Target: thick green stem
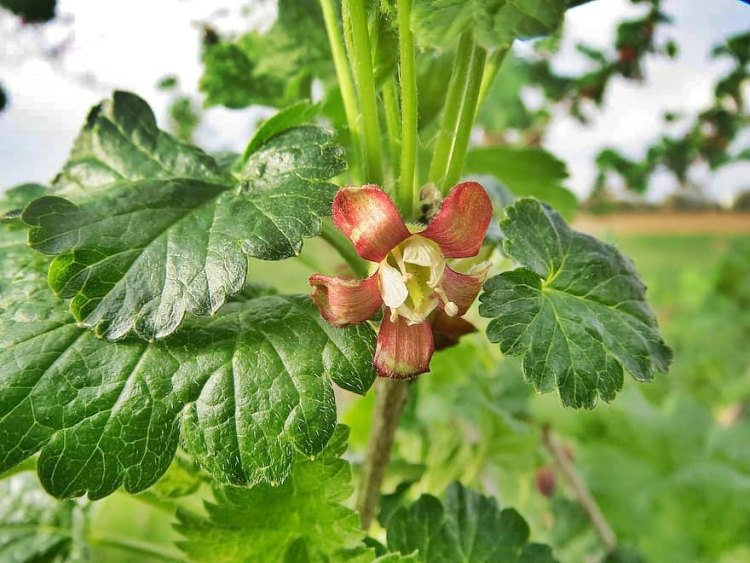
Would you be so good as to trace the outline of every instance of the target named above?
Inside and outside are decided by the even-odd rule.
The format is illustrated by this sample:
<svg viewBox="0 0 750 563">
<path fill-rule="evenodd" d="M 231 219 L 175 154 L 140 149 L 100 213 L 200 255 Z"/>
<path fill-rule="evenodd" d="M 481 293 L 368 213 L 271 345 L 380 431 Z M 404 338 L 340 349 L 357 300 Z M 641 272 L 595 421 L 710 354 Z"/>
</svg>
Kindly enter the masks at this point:
<svg viewBox="0 0 750 563">
<path fill-rule="evenodd" d="M 353 148 L 358 162 L 363 162 L 364 157 L 357 108 L 357 96 L 347 60 L 343 37 L 337 18 L 333 0 L 320 0 L 320 2 L 338 81 L 343 101 L 344 109 Z"/>
<path fill-rule="evenodd" d="M 488 57 L 482 78 L 477 105 L 477 110 L 480 108 L 486 96 L 489 89 L 494 81 L 501 66 L 506 56 L 510 49 L 510 47 L 505 48 L 501 48 L 494 51 Z"/>
<path fill-rule="evenodd" d="M 352 49 L 349 54 L 359 95 L 359 102 L 361 113 L 364 137 L 365 158 L 364 165 L 364 182 L 382 185 L 383 181 L 382 152 L 376 93 L 371 49 L 367 21 L 367 11 L 363 0 L 344 0 L 348 7 L 352 36 Z"/>
<path fill-rule="evenodd" d="M 397 9 L 399 33 L 399 60 L 401 95 L 401 114 L 402 118 L 401 131 L 401 161 L 400 168 L 401 172 L 396 201 L 407 220 L 413 218 L 415 210 L 418 208 L 417 157 L 418 140 L 417 133 L 417 84 L 416 80 L 414 38 L 410 27 L 412 0 L 400 0 L 397 4 Z"/>
<path fill-rule="evenodd" d="M 467 80 L 466 89 L 448 170 L 440 188 L 445 191 L 458 182 L 463 168 L 477 109 L 477 104 L 485 66 L 487 51 L 481 47 L 475 47 Z"/>
<path fill-rule="evenodd" d="M 389 142 L 390 160 L 392 169 L 393 185 L 396 185 L 400 174 L 400 152 L 401 130 L 401 121 L 397 87 L 394 77 L 385 82 L 382 93 L 383 103 L 385 110 L 386 124 Z"/>
<path fill-rule="evenodd" d="M 367 455 L 363 469 L 362 477 L 358 491 L 357 505 L 363 529 L 367 530 L 376 514 L 380 499 L 382 484 L 389 461 L 399 421 L 408 397 L 408 383 L 402 380 L 388 379 L 380 379 L 378 383 L 379 387 Z"/>
<path fill-rule="evenodd" d="M 368 263 L 360 257 L 349 239 L 329 222 L 324 220 L 320 235 L 330 246 L 336 250 L 339 254 L 347 263 L 355 276 L 362 278 L 368 277 Z"/>
<path fill-rule="evenodd" d="M 440 127 L 437 137 L 429 172 L 429 180 L 439 185 L 445 177 L 454 140 L 466 85 L 466 81 L 472 58 L 473 41 L 471 33 L 467 32 L 461 37 L 454 62 L 446 99 L 441 118 Z"/>
</svg>

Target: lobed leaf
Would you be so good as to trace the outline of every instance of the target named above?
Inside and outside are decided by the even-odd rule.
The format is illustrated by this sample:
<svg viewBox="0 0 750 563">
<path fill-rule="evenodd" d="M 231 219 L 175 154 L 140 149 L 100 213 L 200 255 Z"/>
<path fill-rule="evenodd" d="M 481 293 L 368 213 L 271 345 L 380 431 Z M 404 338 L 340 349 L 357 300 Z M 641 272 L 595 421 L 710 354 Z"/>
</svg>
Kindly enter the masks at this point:
<svg viewBox="0 0 750 563">
<path fill-rule="evenodd" d="M 38 470 L 44 487 L 58 497 L 89 495 L 90 499 L 107 496 L 122 484 L 129 493 L 147 489 L 167 470 L 180 439 L 186 450 L 219 482 L 241 485 L 284 481 L 297 450 L 313 456 L 325 446 L 335 427 L 335 406 L 331 380 L 352 392 L 364 393 L 374 380 L 372 361 L 376 336 L 367 324 L 338 330 L 321 319 L 314 305 L 307 296 L 264 296 L 229 305 L 213 319 L 192 319 L 179 334 L 153 344 L 132 338 L 115 343 L 99 339 L 90 331 L 81 328 L 49 292 L 36 263 L 28 265 L 23 275 L 3 271 L 8 280 L 0 302 L 0 473 L 40 451 Z"/>
<path fill-rule="evenodd" d="M 460 483 L 455 483 L 447 489 L 444 503 L 430 495 L 423 495 L 409 507 L 402 507 L 392 516 L 388 524 L 388 549 L 408 553 L 418 549 L 417 560 L 427 563 L 436 562 L 535 562 L 539 563 L 555 561 L 550 548 L 544 545 L 529 542 L 529 528 L 523 518 L 513 509 L 500 510 L 495 500 L 463 487 Z"/>
<path fill-rule="evenodd" d="M 301 560 L 290 555 L 304 552 L 307 557 L 303 560 L 345 560 L 344 552 L 358 547 L 364 538 L 357 513 L 341 504 L 352 494 L 351 474 L 348 463 L 340 458 L 345 451 L 348 431 L 345 427 L 339 426 L 325 449 L 314 459 L 298 454 L 288 479 L 281 486 L 259 485 L 249 489 L 214 487 L 214 501 L 204 503 L 208 516 L 202 517 L 186 512 L 179 512 L 177 530 L 187 539 L 179 545 L 191 560 L 217 562 L 254 561 L 280 561 Z"/>
<path fill-rule="evenodd" d="M 587 235 L 571 230 L 557 212 L 532 199 L 522 199 L 507 208 L 507 218 L 500 223 L 505 239 L 504 248 L 522 267 L 493 277 L 486 283 L 481 297 L 480 314 L 492 319 L 487 329 L 489 340 L 499 343 L 504 354 L 521 356 L 524 374 L 540 392 L 557 389 L 565 406 L 593 408 L 598 397 L 609 402 L 622 387 L 624 369 L 640 382 L 652 379 L 655 371 L 667 372 L 672 353 L 662 340 L 654 315 L 645 300 L 645 288 L 632 263 L 613 247 Z"/>
<path fill-rule="evenodd" d="M 117 91 L 112 100 L 93 109 L 67 163 L 53 185 L 53 193 L 74 199 L 76 203 L 53 195 L 31 202 L 21 218 L 30 226 L 29 243 L 40 252 L 55 256 L 49 271 L 50 285 L 59 296 L 71 299 L 70 309 L 82 326 L 94 327 L 98 334 L 115 341 L 133 331 L 146 339 L 161 339 L 175 331 L 186 314 L 214 314 L 230 295 L 241 291 L 247 275 L 247 256 L 274 261 L 300 253 L 303 238 L 318 235 L 321 217 L 329 215 L 335 186 L 324 181 L 345 169 L 343 149 L 333 143 L 331 133 L 315 126 L 302 126 L 284 130 L 261 128 L 262 141 L 252 141 L 239 179 L 235 179 L 209 155 L 158 130 L 148 104 L 132 94 Z"/>
</svg>

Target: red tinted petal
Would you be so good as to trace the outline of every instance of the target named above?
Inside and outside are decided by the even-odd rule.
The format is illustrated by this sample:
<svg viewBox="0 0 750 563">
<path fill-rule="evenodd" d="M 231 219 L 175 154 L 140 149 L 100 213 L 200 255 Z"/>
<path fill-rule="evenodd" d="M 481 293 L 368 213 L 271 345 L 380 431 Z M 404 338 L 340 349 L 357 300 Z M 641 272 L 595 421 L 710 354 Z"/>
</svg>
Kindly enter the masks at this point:
<svg viewBox="0 0 750 563">
<path fill-rule="evenodd" d="M 479 252 L 493 212 L 491 201 L 482 185 L 476 182 L 464 182 L 454 187 L 444 201 L 439 213 L 430 223 L 426 229 L 418 234 L 433 240 L 439 245 L 447 258 L 457 258 L 474 256 Z"/>
<path fill-rule="evenodd" d="M 467 311 L 478 295 L 485 281 L 490 264 L 485 264 L 478 267 L 476 271 L 470 271 L 470 273 L 464 274 L 458 273 L 446 265 L 443 276 L 441 281 L 441 285 L 449 301 L 455 303 L 458 308 L 457 316 L 463 316 Z"/>
<path fill-rule="evenodd" d="M 309 284 L 313 287 L 312 298 L 324 319 L 335 326 L 342 326 L 364 322 L 375 314 L 382 305 L 382 300 L 378 285 L 377 274 L 363 280 L 354 280 L 337 277 L 329 277 L 318 274 L 314 274 L 309 280 Z"/>
<path fill-rule="evenodd" d="M 435 350 L 440 350 L 458 344 L 460 337 L 477 331 L 476 327 L 464 319 L 459 317 L 449 317 L 443 310 L 438 310 L 431 321 Z"/>
<path fill-rule="evenodd" d="M 376 185 L 366 185 L 361 187 L 345 187 L 339 190 L 333 202 L 333 221 L 342 232 L 351 240 L 360 256 L 370 261 L 379 262 L 383 260 L 390 250 L 411 235 L 397 209 L 387 194 Z"/>
<path fill-rule="evenodd" d="M 400 379 L 412 379 L 421 373 L 429 371 L 429 365 L 434 349 L 432 332 L 429 322 L 413 325 L 409 325 L 403 317 L 399 316 L 395 322 L 390 322 L 390 310 L 386 309 L 377 340 L 377 346 L 374 361 L 375 367 L 379 376 Z"/>
</svg>

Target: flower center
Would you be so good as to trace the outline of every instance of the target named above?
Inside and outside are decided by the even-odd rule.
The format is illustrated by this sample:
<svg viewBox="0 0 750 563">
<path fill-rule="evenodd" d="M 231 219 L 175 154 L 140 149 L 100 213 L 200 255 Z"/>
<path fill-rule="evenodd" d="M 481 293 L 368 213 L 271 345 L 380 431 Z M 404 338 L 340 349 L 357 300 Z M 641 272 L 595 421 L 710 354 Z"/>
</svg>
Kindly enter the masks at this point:
<svg viewBox="0 0 750 563">
<path fill-rule="evenodd" d="M 441 285 L 445 266 L 445 258 L 437 243 L 418 235 L 413 235 L 392 250 L 380 264 L 379 269 L 380 289 L 385 305 L 391 309 L 391 321 L 395 322 L 399 315 L 407 319 L 409 324 L 417 324 L 423 322 L 431 312 L 435 310 L 439 303 L 443 302 L 445 312 L 450 316 L 455 316 L 458 310 L 456 305 L 448 299 Z"/>
</svg>

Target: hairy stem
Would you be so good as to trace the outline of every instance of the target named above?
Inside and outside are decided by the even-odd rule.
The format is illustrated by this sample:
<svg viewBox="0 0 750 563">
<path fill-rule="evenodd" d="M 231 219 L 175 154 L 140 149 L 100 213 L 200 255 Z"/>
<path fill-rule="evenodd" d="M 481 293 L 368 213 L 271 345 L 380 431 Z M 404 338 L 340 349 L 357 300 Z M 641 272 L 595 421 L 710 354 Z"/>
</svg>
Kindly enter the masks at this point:
<svg viewBox="0 0 750 563">
<path fill-rule="evenodd" d="M 364 464 L 362 478 L 358 492 L 357 505 L 363 529 L 368 530 L 377 510 L 380 500 L 382 484 L 389 461 L 398 423 L 408 396 L 408 383 L 403 380 L 385 379 L 379 379 L 379 385 L 369 445 L 366 459 Z"/>
<path fill-rule="evenodd" d="M 358 120 L 357 97 L 352 76 L 348 65 L 343 37 L 337 18 L 333 0 L 320 0 L 322 10 L 338 82 L 342 97 L 346 119 L 352 144 L 356 157 L 356 161 L 361 163 L 364 159 L 360 128 Z"/>
<path fill-rule="evenodd" d="M 543 431 L 543 440 L 546 447 L 551 453 L 565 480 L 573 490 L 579 503 L 587 514 L 592 525 L 606 547 L 610 550 L 614 549 L 617 544 L 616 536 L 583 479 L 576 469 L 562 446 L 548 427 Z"/>
<path fill-rule="evenodd" d="M 400 151 L 401 129 L 401 121 L 397 86 L 394 78 L 390 78 L 385 84 L 382 91 L 383 103 L 385 110 L 386 124 L 389 142 L 390 160 L 392 168 L 393 184 L 395 185 L 400 175 Z"/>
<path fill-rule="evenodd" d="M 467 76 L 472 58 L 473 41 L 471 33 L 467 32 L 461 36 L 453 66 L 452 72 L 445 103 L 441 117 L 440 127 L 437 137 L 429 172 L 429 180 L 436 183 L 441 188 L 441 184 L 446 174 L 465 90 Z"/>
<path fill-rule="evenodd" d="M 368 263 L 359 256 L 351 242 L 346 236 L 333 226 L 331 222 L 327 221 L 323 221 L 320 236 L 324 240 L 339 253 L 339 254 L 347 263 L 355 276 L 362 278 L 368 277 Z"/>
<path fill-rule="evenodd" d="M 462 171 L 477 110 L 477 105 L 487 54 L 486 49 L 479 47 L 475 47 L 467 79 L 466 90 L 462 106 L 450 161 L 445 178 L 440 187 L 445 191 L 458 182 Z"/>
<path fill-rule="evenodd" d="M 353 69 L 359 97 L 364 137 L 364 152 L 365 156 L 364 177 L 364 182 L 382 185 L 383 176 L 381 140 L 371 48 L 367 20 L 367 11 L 363 0 L 344 0 L 348 7 L 352 36 L 352 49 L 349 54 Z"/>
<path fill-rule="evenodd" d="M 399 63 L 401 94 L 401 113 L 402 117 L 401 132 L 401 161 L 400 168 L 401 172 L 400 181 L 398 185 L 397 202 L 402 212 L 407 219 L 412 219 L 415 211 L 418 207 L 417 158 L 418 139 L 417 134 L 417 87 L 415 67 L 415 57 L 414 40 L 410 25 L 412 6 L 412 0 L 400 0 L 397 4 L 397 10 L 399 34 Z"/>
</svg>

